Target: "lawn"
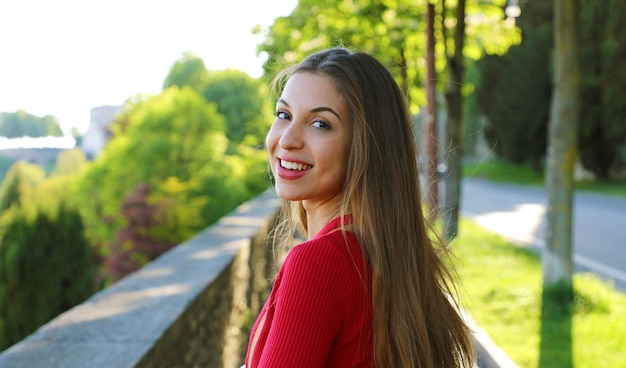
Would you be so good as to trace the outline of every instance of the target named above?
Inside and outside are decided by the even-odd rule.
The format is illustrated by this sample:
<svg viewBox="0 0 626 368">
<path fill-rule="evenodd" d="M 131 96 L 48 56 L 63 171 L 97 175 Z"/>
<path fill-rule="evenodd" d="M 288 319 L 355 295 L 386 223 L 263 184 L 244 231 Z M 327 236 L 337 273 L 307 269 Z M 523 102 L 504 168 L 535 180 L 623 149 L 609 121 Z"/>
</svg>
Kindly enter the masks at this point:
<svg viewBox="0 0 626 368">
<path fill-rule="evenodd" d="M 592 274 L 576 274 L 573 279 L 574 289 L 574 302 L 562 304 L 543 301 L 541 261 L 538 255 L 531 250 L 514 245 L 501 236 L 487 231 L 469 220 L 462 220 L 457 240 L 453 244 L 453 249 L 458 259 L 457 271 L 462 282 L 462 304 L 477 322 L 508 355 L 521 367 L 538 367 L 542 368 L 563 367 L 626 367 L 626 293 L 615 290 L 611 283 L 600 279 Z M 514 165 L 500 159 L 464 166 L 464 176 L 522 185 L 544 186 L 544 175 L 528 166 Z M 576 183 L 576 190 L 626 197 L 626 181 L 581 181 Z"/>
<path fill-rule="evenodd" d="M 609 282 L 604 281 L 591 274 L 575 274 L 574 279 L 574 303 L 564 305 L 546 304 L 542 309 L 542 279 L 540 259 L 533 251 L 514 245 L 501 236 L 487 231 L 469 220 L 461 220 L 459 236 L 452 245 L 457 261 L 457 270 L 461 283 L 461 303 L 473 318 L 510 357 L 521 367 L 624 367 L 626 359 L 626 294 L 616 291 Z"/>
</svg>

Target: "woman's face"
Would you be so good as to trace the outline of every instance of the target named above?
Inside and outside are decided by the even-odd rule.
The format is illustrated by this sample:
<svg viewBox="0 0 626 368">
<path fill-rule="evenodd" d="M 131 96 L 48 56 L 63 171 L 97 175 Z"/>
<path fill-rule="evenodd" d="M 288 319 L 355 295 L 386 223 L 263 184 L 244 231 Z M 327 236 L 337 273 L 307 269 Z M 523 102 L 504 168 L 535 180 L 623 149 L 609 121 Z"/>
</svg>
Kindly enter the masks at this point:
<svg viewBox="0 0 626 368">
<path fill-rule="evenodd" d="M 338 207 L 352 136 L 352 126 L 350 112 L 345 100 L 330 77 L 301 71 L 289 79 L 277 104 L 275 119 L 266 138 L 266 143 L 271 167 L 275 180 L 276 193 L 283 199 L 295 201 L 301 200 L 308 211 L 315 206 L 329 208 Z"/>
</svg>

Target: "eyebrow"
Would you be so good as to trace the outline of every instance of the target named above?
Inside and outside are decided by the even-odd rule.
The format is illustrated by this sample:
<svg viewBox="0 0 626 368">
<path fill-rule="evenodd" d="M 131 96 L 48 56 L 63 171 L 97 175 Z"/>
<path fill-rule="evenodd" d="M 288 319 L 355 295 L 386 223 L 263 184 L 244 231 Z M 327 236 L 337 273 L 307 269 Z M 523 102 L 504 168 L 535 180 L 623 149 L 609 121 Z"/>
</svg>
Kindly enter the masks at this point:
<svg viewBox="0 0 626 368">
<path fill-rule="evenodd" d="M 339 115 L 336 111 L 329 107 L 324 106 L 320 106 L 312 109 L 309 111 L 314 113 L 317 112 L 322 112 L 326 111 L 331 113 L 335 115 L 340 121 L 342 121 L 341 117 Z M 290 107 L 290 105 L 282 98 L 277 101 L 282 103 L 288 107 Z"/>
</svg>

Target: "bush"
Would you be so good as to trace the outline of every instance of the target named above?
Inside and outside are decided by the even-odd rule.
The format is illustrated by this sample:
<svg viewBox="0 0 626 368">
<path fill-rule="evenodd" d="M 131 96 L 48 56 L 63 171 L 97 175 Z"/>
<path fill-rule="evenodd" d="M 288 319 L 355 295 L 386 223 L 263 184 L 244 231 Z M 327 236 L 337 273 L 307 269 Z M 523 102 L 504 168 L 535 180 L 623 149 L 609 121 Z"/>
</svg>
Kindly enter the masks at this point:
<svg viewBox="0 0 626 368">
<path fill-rule="evenodd" d="M 13 165 L 14 161 L 13 159 L 2 156 L 0 156 L 0 181 L 2 181 L 8 172 L 12 165 Z"/>
<path fill-rule="evenodd" d="M 152 195 L 150 186 L 146 184 L 139 184 L 129 193 L 125 197 L 120 211 L 127 223 L 117 231 L 114 241 L 109 244 L 107 257 L 104 265 L 107 281 L 116 281 L 136 270 L 174 246 L 190 235 L 186 226 L 197 223 L 200 218 L 197 206 L 185 211 L 184 207 L 177 202 L 175 196 L 168 198 Z M 177 184 L 183 187 L 177 180 L 172 178 L 167 186 L 171 187 Z M 192 211 L 191 217 L 184 214 Z"/>
<path fill-rule="evenodd" d="M 36 187 L 45 180 L 45 173 L 43 169 L 37 165 L 19 161 L 12 165 L 3 181 L 0 185 L 0 211 L 6 210 L 13 206 L 21 206 L 23 201 L 23 197 L 29 190 Z"/>
<path fill-rule="evenodd" d="M 56 214 L 38 213 L 29 217 L 24 210 L 12 209 L 0 245 L 0 350 L 6 348 L 30 334 L 37 328 L 59 314 L 82 302 L 94 292 L 94 273 L 95 269 L 92 251 L 84 236 L 83 224 L 77 211 L 60 205 Z"/>
</svg>

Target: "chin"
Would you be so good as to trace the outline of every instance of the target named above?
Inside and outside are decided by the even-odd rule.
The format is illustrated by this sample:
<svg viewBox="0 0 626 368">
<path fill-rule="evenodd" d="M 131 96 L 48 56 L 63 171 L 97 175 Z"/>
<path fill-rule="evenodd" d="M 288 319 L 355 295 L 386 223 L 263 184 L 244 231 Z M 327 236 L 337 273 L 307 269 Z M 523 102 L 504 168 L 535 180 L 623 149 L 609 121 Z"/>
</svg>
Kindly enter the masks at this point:
<svg viewBox="0 0 626 368">
<path fill-rule="evenodd" d="M 295 193 L 279 186 L 275 186 L 275 191 L 278 197 L 279 197 L 284 200 L 291 201 L 300 201 L 304 199 L 302 196 L 297 193 Z"/>
</svg>

